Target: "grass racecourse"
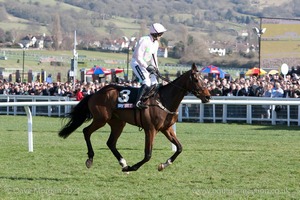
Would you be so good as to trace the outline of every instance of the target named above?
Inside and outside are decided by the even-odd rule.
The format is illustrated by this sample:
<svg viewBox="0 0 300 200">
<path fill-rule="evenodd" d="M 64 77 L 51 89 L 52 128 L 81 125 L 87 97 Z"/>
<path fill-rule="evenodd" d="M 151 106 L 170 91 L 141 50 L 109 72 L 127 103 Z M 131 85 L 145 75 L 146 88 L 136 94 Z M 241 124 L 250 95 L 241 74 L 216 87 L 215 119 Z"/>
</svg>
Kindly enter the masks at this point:
<svg viewBox="0 0 300 200">
<path fill-rule="evenodd" d="M 65 140 L 58 137 L 57 133 L 63 123 L 60 118 L 33 117 L 34 152 L 28 153 L 27 132 L 27 118 L 23 116 L 7 116 L 1 115 L 0 120 L 1 131 L 0 136 L 0 199 L 111 199 L 237 199 L 300 199 L 300 131 L 299 127 L 201 123 L 177 123 L 177 134 L 184 148 L 182 153 L 173 164 L 161 172 L 156 171 L 158 164 L 167 160 L 172 154 L 171 145 L 162 134 L 158 134 L 155 141 L 152 159 L 138 170 L 127 175 L 121 172 L 121 168 L 116 160 L 105 144 L 109 134 L 108 125 L 92 135 L 92 140 L 95 152 L 94 165 L 89 170 L 85 166 L 86 154 L 87 150 L 81 131 L 83 126 Z M 135 127 L 127 125 L 118 143 L 119 149 L 130 166 L 143 159 L 144 134 Z"/>
</svg>

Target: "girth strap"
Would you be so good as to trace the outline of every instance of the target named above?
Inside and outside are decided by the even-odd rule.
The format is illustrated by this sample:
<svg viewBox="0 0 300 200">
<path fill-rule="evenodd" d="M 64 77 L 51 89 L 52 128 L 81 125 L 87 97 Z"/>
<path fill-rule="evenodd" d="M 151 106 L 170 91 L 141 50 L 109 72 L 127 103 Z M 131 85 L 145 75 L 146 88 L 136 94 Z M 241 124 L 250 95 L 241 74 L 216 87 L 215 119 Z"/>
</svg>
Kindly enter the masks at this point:
<svg viewBox="0 0 300 200">
<path fill-rule="evenodd" d="M 139 127 L 139 131 L 142 131 L 143 130 L 142 115 L 142 111 L 144 110 L 134 109 L 134 116 L 135 124 Z M 138 126 L 138 117 L 137 112 L 139 112 L 140 113 L 139 118 L 141 120 L 139 120 L 141 124 L 141 126 Z"/>
</svg>

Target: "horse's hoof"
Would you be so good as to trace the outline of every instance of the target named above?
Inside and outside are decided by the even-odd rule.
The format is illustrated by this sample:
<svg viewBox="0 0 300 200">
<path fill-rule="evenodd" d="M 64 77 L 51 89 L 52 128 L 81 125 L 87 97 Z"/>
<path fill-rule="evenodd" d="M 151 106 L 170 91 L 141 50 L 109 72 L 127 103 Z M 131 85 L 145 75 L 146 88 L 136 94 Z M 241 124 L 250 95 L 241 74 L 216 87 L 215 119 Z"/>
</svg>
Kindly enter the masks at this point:
<svg viewBox="0 0 300 200">
<path fill-rule="evenodd" d="M 162 163 L 158 165 L 158 171 L 162 171 L 164 168 L 164 164 Z"/>
<path fill-rule="evenodd" d="M 86 162 L 86 167 L 89 168 L 91 167 L 93 163 L 93 159 L 87 159 Z"/>
<path fill-rule="evenodd" d="M 129 166 L 126 166 L 122 168 L 122 172 L 128 172 L 129 174 Z"/>
</svg>

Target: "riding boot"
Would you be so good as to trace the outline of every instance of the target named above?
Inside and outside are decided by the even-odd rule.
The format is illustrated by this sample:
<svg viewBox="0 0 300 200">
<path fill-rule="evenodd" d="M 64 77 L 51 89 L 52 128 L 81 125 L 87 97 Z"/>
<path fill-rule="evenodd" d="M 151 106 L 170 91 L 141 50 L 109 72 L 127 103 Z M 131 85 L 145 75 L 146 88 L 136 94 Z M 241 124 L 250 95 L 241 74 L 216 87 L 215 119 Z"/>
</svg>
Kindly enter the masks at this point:
<svg viewBox="0 0 300 200">
<path fill-rule="evenodd" d="M 142 98 L 142 101 L 147 99 L 148 98 L 153 94 L 155 89 L 156 89 L 157 85 L 155 83 L 153 86 L 152 84 L 149 88 L 148 86 L 147 89 L 145 93 Z"/>
<path fill-rule="evenodd" d="M 147 105 L 143 103 L 142 98 L 147 92 L 149 87 L 145 84 L 143 84 L 139 90 L 138 92 L 136 104 L 135 104 L 137 108 L 142 109 L 148 108 L 148 106 Z"/>
</svg>

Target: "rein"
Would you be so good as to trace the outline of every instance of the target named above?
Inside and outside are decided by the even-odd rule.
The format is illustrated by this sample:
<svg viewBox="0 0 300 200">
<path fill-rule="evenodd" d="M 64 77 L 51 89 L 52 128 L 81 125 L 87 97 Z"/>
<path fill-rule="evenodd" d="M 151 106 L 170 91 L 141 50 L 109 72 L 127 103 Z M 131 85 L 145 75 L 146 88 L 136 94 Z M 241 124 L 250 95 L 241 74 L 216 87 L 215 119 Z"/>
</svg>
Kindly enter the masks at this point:
<svg viewBox="0 0 300 200">
<path fill-rule="evenodd" d="M 174 115 L 178 115 L 179 112 L 173 112 L 168 110 L 160 101 L 156 100 L 156 103 L 158 104 L 148 104 L 148 106 L 157 106 L 169 114 Z M 168 79 L 164 77 L 157 71 L 155 74 L 161 79 L 178 88 L 184 91 L 188 92 L 188 90 L 178 85 L 173 83 L 173 82 Z M 191 77 L 190 75 L 190 79 L 192 79 Z M 195 91 L 191 91 L 192 93 Z"/>
<path fill-rule="evenodd" d="M 190 91 L 178 85 L 173 83 L 173 81 L 171 81 L 168 79 L 164 77 L 157 71 L 156 75 L 163 80 L 176 87 L 184 91 L 193 93 L 196 97 L 195 93 L 196 94 L 197 94 L 197 90 L 195 89 L 194 89 Z M 189 77 L 192 82 L 192 79 L 191 74 Z"/>
<path fill-rule="evenodd" d="M 155 75 L 168 83 L 169 83 L 182 90 L 187 91 L 186 89 L 177 85 L 173 83 L 168 79 L 162 76 L 158 70 L 158 67 L 154 54 L 152 54 L 152 58 L 156 66 L 155 69 L 156 67 L 156 72 L 154 72 Z"/>
</svg>

